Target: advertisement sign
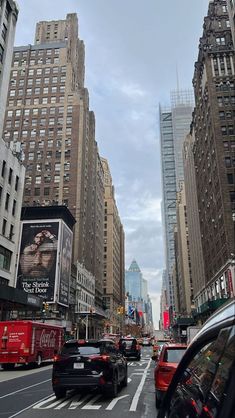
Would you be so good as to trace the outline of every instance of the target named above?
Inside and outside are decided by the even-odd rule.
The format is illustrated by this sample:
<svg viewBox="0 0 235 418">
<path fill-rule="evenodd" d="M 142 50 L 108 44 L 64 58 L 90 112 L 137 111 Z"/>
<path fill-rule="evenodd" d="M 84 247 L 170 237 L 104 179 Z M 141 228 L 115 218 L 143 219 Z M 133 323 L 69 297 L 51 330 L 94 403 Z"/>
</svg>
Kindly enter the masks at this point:
<svg viewBox="0 0 235 418">
<path fill-rule="evenodd" d="M 169 322 L 169 311 L 164 311 L 163 314 L 163 327 L 165 330 L 169 328 L 170 323 Z"/>
<path fill-rule="evenodd" d="M 41 297 L 49 302 L 54 302 L 54 297 L 57 278 L 57 264 L 59 241 L 59 221 L 23 221 L 22 226 L 17 273 L 17 288 L 21 289 L 30 294 Z"/>
<path fill-rule="evenodd" d="M 60 256 L 61 254 L 60 261 L 60 270 L 59 275 L 60 277 L 59 282 L 58 303 L 68 307 L 69 299 L 69 286 L 71 269 L 72 249 L 72 242 L 73 236 L 72 231 L 68 228 L 64 222 L 62 222 L 62 226 Z"/>
</svg>

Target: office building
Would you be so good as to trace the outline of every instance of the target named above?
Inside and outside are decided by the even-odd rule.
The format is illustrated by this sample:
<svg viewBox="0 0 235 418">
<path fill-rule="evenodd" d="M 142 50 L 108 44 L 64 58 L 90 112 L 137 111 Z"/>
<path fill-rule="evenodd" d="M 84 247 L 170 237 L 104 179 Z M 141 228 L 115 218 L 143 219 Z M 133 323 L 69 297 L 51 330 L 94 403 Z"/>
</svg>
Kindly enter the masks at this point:
<svg viewBox="0 0 235 418">
<path fill-rule="evenodd" d="M 230 26 L 231 28 L 233 43 L 235 49 L 235 0 L 227 0 L 227 6 L 229 18 L 229 21 L 226 21 L 226 26 L 228 27 Z"/>
<path fill-rule="evenodd" d="M 1 0 L 0 3 L 0 139 L 2 136 L 3 126 L 6 102 L 7 100 L 7 90 L 6 86 L 8 86 L 10 78 L 10 74 L 12 57 L 13 47 L 14 43 L 15 31 L 18 15 L 18 6 L 14 0 Z"/>
<path fill-rule="evenodd" d="M 96 279 L 95 300 L 96 305 L 102 307 L 103 253 L 103 215 L 104 211 L 103 202 L 104 191 L 103 178 L 103 170 L 95 137 L 95 116 L 89 109 L 89 97 L 88 92 L 84 85 L 85 66 L 84 61 L 84 42 L 78 38 L 78 20 L 76 14 L 68 14 L 65 20 L 42 22 L 37 23 L 35 36 L 35 44 L 31 45 L 15 47 L 11 72 L 4 132 L 5 141 L 21 141 L 25 155 L 26 176 L 24 192 L 24 206 L 66 205 L 76 220 L 73 238 L 73 264 L 81 263 Z"/>
<path fill-rule="evenodd" d="M 103 241 L 104 251 L 103 274 L 103 302 L 108 312 L 108 316 L 111 332 L 118 332 L 123 328 L 125 309 L 124 310 L 125 300 L 125 290 L 124 247 L 124 232 L 115 199 L 115 192 L 107 159 L 101 158 L 104 174 L 104 183 L 105 187 L 104 198 L 104 236 Z M 121 306 L 124 308 L 120 310 Z"/>
</svg>

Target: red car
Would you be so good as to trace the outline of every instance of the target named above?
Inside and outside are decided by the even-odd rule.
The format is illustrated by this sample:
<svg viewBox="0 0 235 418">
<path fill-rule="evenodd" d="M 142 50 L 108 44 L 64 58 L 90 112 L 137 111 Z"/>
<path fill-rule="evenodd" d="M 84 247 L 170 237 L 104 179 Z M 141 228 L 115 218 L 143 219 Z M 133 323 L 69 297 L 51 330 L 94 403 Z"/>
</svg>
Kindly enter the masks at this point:
<svg viewBox="0 0 235 418">
<path fill-rule="evenodd" d="M 154 372 L 155 385 L 156 397 L 156 407 L 159 408 L 163 397 L 168 388 L 169 385 L 176 370 L 177 366 L 186 350 L 187 346 L 184 344 L 179 344 L 173 343 L 175 344 L 168 344 L 163 346 L 161 351 L 159 355 L 156 359 L 156 364 Z"/>
</svg>

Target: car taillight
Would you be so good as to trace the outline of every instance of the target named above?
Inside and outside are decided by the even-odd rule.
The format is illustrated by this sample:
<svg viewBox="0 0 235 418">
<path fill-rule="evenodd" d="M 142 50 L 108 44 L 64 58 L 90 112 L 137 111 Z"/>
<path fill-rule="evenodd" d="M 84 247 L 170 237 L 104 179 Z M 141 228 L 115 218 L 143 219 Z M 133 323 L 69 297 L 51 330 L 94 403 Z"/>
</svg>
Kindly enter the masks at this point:
<svg viewBox="0 0 235 418">
<path fill-rule="evenodd" d="M 26 354 L 29 354 L 29 348 L 24 348 L 23 352 Z"/>
<path fill-rule="evenodd" d="M 57 362 L 61 360 L 61 356 L 57 354 L 58 355 L 55 355 L 53 360 L 55 361 L 53 362 Z"/>
<path fill-rule="evenodd" d="M 101 361 L 108 361 L 110 360 L 110 356 L 108 355 L 95 355 L 90 357 L 92 361 L 98 361 L 96 360 Z"/>
</svg>

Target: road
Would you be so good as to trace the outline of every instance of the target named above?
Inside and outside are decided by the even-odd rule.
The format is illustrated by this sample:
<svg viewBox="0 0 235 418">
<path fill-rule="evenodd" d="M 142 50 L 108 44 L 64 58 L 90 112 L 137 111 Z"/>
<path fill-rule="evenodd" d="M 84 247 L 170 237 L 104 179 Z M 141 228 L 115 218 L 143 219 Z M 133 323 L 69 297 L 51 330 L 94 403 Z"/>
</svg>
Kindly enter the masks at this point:
<svg viewBox="0 0 235 418">
<path fill-rule="evenodd" d="M 12 371 L 0 371 L 0 414 L 1 418 L 11 418 L 15 417 L 26 418 L 43 418 L 58 417 L 75 418 L 79 412 L 79 417 L 90 418 L 95 418 L 98 414 L 107 417 L 114 418 L 127 415 L 132 415 L 136 418 L 142 418 L 157 417 L 157 412 L 155 406 L 155 400 L 153 374 L 154 363 L 151 359 L 152 347 L 142 347 L 142 357 L 140 361 L 128 360 L 128 386 L 120 391 L 115 399 L 105 399 L 98 391 L 87 393 L 76 393 L 72 391 L 68 392 L 66 398 L 57 401 L 51 389 L 51 365 L 44 366 L 39 369 L 25 370 L 20 367 L 16 370 Z"/>
</svg>

